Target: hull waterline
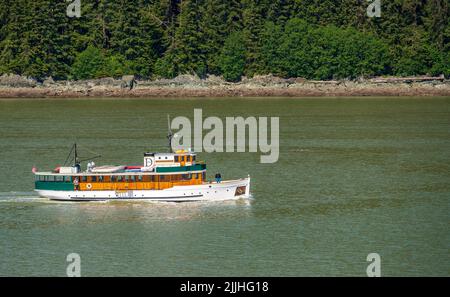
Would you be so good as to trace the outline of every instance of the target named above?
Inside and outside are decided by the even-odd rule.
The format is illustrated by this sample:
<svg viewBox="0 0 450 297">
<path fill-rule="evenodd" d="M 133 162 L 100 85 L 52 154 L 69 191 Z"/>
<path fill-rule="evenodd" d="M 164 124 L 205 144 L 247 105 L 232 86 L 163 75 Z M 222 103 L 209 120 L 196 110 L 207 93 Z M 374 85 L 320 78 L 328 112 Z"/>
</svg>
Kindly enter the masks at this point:
<svg viewBox="0 0 450 297">
<path fill-rule="evenodd" d="M 71 201 L 75 202 L 90 201 L 150 201 L 173 202 L 208 201 L 216 201 L 233 200 L 250 197 L 250 178 L 247 178 L 239 180 L 231 181 L 226 181 L 219 183 L 211 183 L 199 185 L 185 186 L 175 186 L 171 188 L 162 190 L 138 190 L 116 191 L 68 191 L 46 190 L 35 190 L 40 197 L 47 198 L 56 201 Z"/>
</svg>

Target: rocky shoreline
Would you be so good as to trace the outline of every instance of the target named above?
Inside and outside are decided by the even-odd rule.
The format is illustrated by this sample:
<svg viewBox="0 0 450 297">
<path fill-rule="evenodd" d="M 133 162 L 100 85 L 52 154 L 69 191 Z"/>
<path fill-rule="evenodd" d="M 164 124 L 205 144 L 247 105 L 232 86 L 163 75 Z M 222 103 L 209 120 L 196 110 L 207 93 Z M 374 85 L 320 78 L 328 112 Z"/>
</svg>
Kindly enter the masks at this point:
<svg viewBox="0 0 450 297">
<path fill-rule="evenodd" d="M 107 78 L 77 81 L 54 81 L 50 78 L 40 82 L 33 79 L 17 75 L 1 75 L 0 80 L 0 98 L 72 98 L 95 97 L 121 97 L 128 98 L 132 97 L 149 98 L 171 97 L 175 98 L 186 97 L 295 97 L 352 96 L 450 96 L 450 80 L 443 77 L 380 77 L 368 79 L 329 81 L 315 81 L 298 78 L 284 79 L 269 75 L 250 78 L 243 78 L 239 83 L 230 83 L 217 76 L 208 76 L 205 80 L 191 75 L 182 75 L 172 79 L 146 80 L 137 80 L 135 85 L 131 90 L 130 86 L 134 81 L 134 76 L 125 76 L 120 79 Z"/>
</svg>

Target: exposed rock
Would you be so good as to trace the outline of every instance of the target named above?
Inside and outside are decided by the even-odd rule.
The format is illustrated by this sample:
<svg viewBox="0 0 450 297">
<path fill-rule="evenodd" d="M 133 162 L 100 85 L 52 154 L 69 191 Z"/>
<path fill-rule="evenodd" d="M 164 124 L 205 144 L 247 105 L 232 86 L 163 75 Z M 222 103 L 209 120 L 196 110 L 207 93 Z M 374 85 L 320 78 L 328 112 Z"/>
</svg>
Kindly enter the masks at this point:
<svg viewBox="0 0 450 297">
<path fill-rule="evenodd" d="M 425 82 L 443 82 L 445 79 L 444 75 L 442 75 L 438 77 L 427 76 L 423 76 L 403 77 L 378 77 L 370 79 L 367 81 L 374 83 L 404 83 Z"/>
<path fill-rule="evenodd" d="M 194 75 L 184 74 L 185 75 L 180 75 L 176 77 L 172 80 L 174 83 L 183 84 L 187 84 L 202 83 L 202 81 L 198 76 Z"/>
<path fill-rule="evenodd" d="M 31 78 L 19 75 L 13 74 L 3 74 L 0 78 L 0 86 L 15 88 L 26 87 L 36 87 L 37 85 L 37 81 Z"/>
<path fill-rule="evenodd" d="M 269 75 L 261 75 L 255 76 L 252 78 L 248 80 L 248 83 L 260 85 L 264 86 L 269 85 L 280 85 L 287 84 L 287 80 L 279 77 L 274 76 L 271 74 L 267 74 Z"/>
<path fill-rule="evenodd" d="M 222 78 L 224 77 L 213 75 L 208 75 L 205 81 L 208 85 L 220 85 L 229 84 Z"/>
<path fill-rule="evenodd" d="M 181 75 L 173 79 L 141 80 L 137 88 L 130 88 L 129 84 L 135 80 L 134 76 L 125 76 L 120 79 L 108 78 L 74 81 L 55 81 L 51 78 L 46 79 L 42 85 L 29 78 L 13 75 L 2 75 L 0 79 L 0 98 L 11 97 L 122 97 L 208 97 L 243 96 L 255 97 L 260 96 L 289 96 L 293 97 L 316 96 L 450 96 L 450 81 L 442 77 L 381 78 L 350 80 L 340 80 L 320 81 L 308 80 L 301 78 L 280 78 L 272 75 L 256 76 L 252 78 L 243 77 L 241 82 L 233 83 L 224 81 L 222 77 L 212 75 L 202 79 L 194 75 Z"/>
<path fill-rule="evenodd" d="M 55 84 L 55 82 L 51 76 L 47 78 L 43 81 L 43 86 L 48 87 Z"/>
<path fill-rule="evenodd" d="M 127 87 L 130 91 L 135 86 L 136 82 L 135 76 L 133 75 L 125 75 L 122 77 L 121 84 L 121 88 L 126 89 Z"/>
</svg>

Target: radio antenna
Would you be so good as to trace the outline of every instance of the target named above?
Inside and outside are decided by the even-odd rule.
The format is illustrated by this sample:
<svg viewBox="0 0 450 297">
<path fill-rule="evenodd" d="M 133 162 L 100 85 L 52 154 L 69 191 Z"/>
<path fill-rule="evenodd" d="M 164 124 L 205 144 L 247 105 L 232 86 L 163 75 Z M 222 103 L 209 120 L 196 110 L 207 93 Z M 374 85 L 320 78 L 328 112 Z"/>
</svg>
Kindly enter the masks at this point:
<svg viewBox="0 0 450 297">
<path fill-rule="evenodd" d="M 174 136 L 174 135 L 171 129 L 170 121 L 170 117 L 171 116 L 167 115 L 168 125 L 168 136 L 167 134 L 169 148 L 169 152 L 171 153 L 173 152 L 172 147 L 172 140 Z"/>
</svg>

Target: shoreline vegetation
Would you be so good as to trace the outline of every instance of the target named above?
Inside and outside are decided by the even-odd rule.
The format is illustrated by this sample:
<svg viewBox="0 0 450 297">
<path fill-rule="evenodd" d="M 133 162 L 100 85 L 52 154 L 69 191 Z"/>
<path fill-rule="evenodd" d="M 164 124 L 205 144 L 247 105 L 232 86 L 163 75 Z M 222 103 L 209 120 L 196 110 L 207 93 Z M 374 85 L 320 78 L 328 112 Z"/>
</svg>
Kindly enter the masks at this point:
<svg viewBox="0 0 450 297">
<path fill-rule="evenodd" d="M 78 4 L 79 17 L 68 16 L 68 1 L 20 0 L 0 1 L 0 74 L 4 83 L 0 84 L 0 97 L 203 97 L 246 96 L 250 97 L 275 96 L 426 96 L 449 95 L 449 84 L 443 77 L 450 79 L 450 7 L 447 0 L 426 1 L 408 0 L 382 2 L 382 16 L 374 17 L 369 14 L 370 1 L 336 0 L 301 1 L 297 0 L 269 1 L 239 0 L 228 1 L 210 0 L 159 0 L 149 1 L 85 0 Z M 122 87 L 122 77 L 131 75 L 138 80 L 135 88 Z M 19 74 L 25 85 L 7 83 Z"/>
<path fill-rule="evenodd" d="M 104 78 L 72 81 L 68 80 L 54 81 L 51 77 L 41 82 L 31 78 L 18 75 L 1 75 L 0 80 L 0 98 L 73 98 L 96 97 L 132 98 L 205 97 L 321 97 L 344 96 L 450 96 L 450 80 L 441 76 L 437 77 L 425 76 L 401 77 L 377 77 L 368 79 L 319 81 L 300 78 L 293 78 L 285 79 L 270 75 L 258 76 L 251 78 L 244 78 L 239 82 L 228 82 L 221 77 L 211 76 L 202 79 L 195 75 L 180 75 L 172 79 L 142 80 L 135 80 L 134 76 L 124 76 L 120 78 Z"/>
</svg>

